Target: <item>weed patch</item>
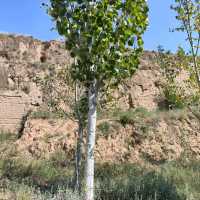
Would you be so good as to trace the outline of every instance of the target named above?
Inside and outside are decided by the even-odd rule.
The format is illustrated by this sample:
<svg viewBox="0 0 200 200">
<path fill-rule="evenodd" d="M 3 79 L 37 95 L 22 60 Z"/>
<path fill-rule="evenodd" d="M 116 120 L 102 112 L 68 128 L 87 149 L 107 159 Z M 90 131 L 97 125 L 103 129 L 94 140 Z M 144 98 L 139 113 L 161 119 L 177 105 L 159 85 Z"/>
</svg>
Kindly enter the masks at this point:
<svg viewBox="0 0 200 200">
<path fill-rule="evenodd" d="M 0 134 L 0 143 L 9 142 L 16 140 L 17 138 L 16 134 L 9 132 L 1 131 Z"/>
<path fill-rule="evenodd" d="M 60 112 L 53 112 L 41 110 L 37 110 L 39 111 L 32 112 L 30 116 L 32 120 L 33 119 L 58 119 L 65 118 L 66 116 L 64 113 Z"/>
</svg>

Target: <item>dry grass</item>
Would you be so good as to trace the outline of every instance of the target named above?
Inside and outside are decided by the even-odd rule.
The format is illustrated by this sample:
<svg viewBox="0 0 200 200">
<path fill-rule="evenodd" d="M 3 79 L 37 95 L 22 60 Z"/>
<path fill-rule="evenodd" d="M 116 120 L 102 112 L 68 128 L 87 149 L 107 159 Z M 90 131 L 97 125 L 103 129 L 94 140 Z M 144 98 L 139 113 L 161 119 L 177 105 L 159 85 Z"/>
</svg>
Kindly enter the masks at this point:
<svg viewBox="0 0 200 200">
<path fill-rule="evenodd" d="M 96 185 L 96 200 L 187 200 L 198 200 L 200 193 L 200 174 L 199 170 L 200 166 L 200 162 L 191 160 L 184 158 L 179 160 L 158 165 L 155 169 L 147 167 L 145 168 L 129 164 L 97 164 L 95 175 Z M 18 139 L 10 133 L 1 133 L 0 138 L 0 146 L 1 150 L 0 159 L 0 200 L 2 195 L 8 199 L 25 200 L 39 199 L 50 200 L 78 200 L 83 198 L 71 191 L 73 172 L 73 163 L 68 162 L 64 152 L 56 152 L 47 159 L 40 159 L 26 158 L 26 162 L 24 162 L 24 157 L 13 148 L 13 144 Z M 148 131 L 155 121 L 163 119 L 169 121 L 184 120 L 192 114 L 188 110 L 162 111 L 149 112 L 143 109 L 133 110 L 115 115 L 118 117 L 117 123 L 122 120 L 124 122 L 133 124 L 138 127 L 143 134 Z M 105 137 L 116 122 L 103 122 L 99 124 L 98 129 L 102 133 L 101 137 Z"/>
</svg>

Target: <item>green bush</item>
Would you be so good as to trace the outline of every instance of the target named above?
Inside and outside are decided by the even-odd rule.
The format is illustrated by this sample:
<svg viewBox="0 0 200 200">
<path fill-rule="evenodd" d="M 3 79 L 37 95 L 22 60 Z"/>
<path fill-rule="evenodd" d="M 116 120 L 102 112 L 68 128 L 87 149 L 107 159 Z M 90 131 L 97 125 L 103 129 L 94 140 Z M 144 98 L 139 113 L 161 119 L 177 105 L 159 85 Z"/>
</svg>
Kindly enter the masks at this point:
<svg viewBox="0 0 200 200">
<path fill-rule="evenodd" d="M 144 119 L 150 116 L 151 115 L 151 111 L 150 113 L 146 108 L 140 107 L 138 108 L 129 110 L 124 112 L 120 112 L 119 116 L 121 124 L 124 126 L 127 124 L 133 124 L 134 122 L 138 122 L 142 119 Z"/>
<path fill-rule="evenodd" d="M 1 171 L 4 177 L 11 178 L 15 179 L 16 178 L 22 179 L 26 177 L 31 175 L 32 173 L 30 168 L 20 159 L 12 159 L 8 158 L 4 160 L 2 160 L 1 169 Z M 23 163 L 25 164 L 22 164 Z"/>
<path fill-rule="evenodd" d="M 106 138 L 109 134 L 109 130 L 110 132 L 111 127 L 110 123 L 106 121 L 107 122 L 104 122 L 100 123 L 97 127 L 98 131 L 99 129 L 100 131 L 103 135 L 104 136 L 106 136 Z"/>
<path fill-rule="evenodd" d="M 51 113 L 46 111 L 36 111 L 32 113 L 31 114 L 31 118 L 34 119 L 47 119 L 51 118 Z"/>
<path fill-rule="evenodd" d="M 167 164 L 162 167 L 161 169 L 163 176 L 168 177 L 170 177 L 171 181 L 175 184 L 178 192 L 181 197 L 189 200 L 198 199 L 200 196 L 200 170 L 199 172 L 200 166 L 200 161 L 196 160 L 192 160 L 184 159 L 180 158 L 178 161 L 174 161 Z"/>
<path fill-rule="evenodd" d="M 66 152 L 62 151 L 58 150 L 60 151 L 56 151 L 50 156 L 50 160 L 53 166 L 56 167 L 67 167 L 65 166 L 69 164 L 67 159 L 67 155 Z"/>
<path fill-rule="evenodd" d="M 188 104 L 187 99 L 184 95 L 184 94 L 181 90 L 181 88 L 176 87 L 172 85 L 168 85 L 167 87 L 166 85 L 163 91 L 166 101 L 168 109 L 181 109 L 183 108 Z"/>
<path fill-rule="evenodd" d="M 39 111 L 32 112 L 30 116 L 32 119 L 54 119 L 65 118 L 66 116 L 66 114 L 62 112 L 53 112 L 42 110 L 37 110 Z"/>
<path fill-rule="evenodd" d="M 196 76 L 193 70 L 190 69 L 191 65 L 191 57 L 186 54 L 184 50 L 180 47 L 178 47 L 176 54 L 172 54 L 171 52 L 167 51 L 165 51 L 160 45 L 158 48 L 158 53 L 156 57 L 157 62 L 161 69 L 162 74 L 163 76 L 163 80 L 162 80 L 160 85 L 162 89 L 161 100 L 164 96 L 165 103 L 164 101 L 164 104 L 160 104 L 161 108 L 174 109 L 180 109 L 186 106 L 194 105 L 198 105 L 199 103 L 199 98 L 200 100 L 198 85 L 196 80 Z M 185 71 L 188 75 L 189 76 L 181 79 L 180 81 L 181 73 Z"/>
</svg>

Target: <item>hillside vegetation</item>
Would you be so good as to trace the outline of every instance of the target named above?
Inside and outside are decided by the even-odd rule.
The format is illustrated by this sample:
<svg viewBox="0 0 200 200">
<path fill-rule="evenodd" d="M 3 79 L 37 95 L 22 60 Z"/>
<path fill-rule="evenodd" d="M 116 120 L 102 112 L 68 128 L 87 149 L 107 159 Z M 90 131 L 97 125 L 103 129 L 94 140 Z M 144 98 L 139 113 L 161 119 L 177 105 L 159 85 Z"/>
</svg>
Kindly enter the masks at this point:
<svg viewBox="0 0 200 200">
<path fill-rule="evenodd" d="M 140 67 L 134 76 L 127 80 L 111 93 L 113 97 L 103 109 L 99 106 L 99 113 L 97 123 L 97 138 L 95 152 L 97 165 L 95 170 L 96 192 L 96 200 L 200 200 L 200 108 L 198 104 L 179 106 L 170 106 L 163 92 L 163 74 L 156 60 L 157 52 L 144 52 L 140 60 Z M 49 87 L 42 88 L 40 80 L 48 75 L 50 69 L 64 65 L 67 56 L 67 67 L 71 61 L 70 56 L 66 54 L 62 43 L 57 41 L 45 42 L 21 36 L 12 36 L 0 35 L 0 46 L 4 52 L 0 58 L 7 72 L 9 90 L 22 92 L 28 101 L 26 106 L 30 112 L 23 120 L 23 125 L 20 134 L 10 132 L 5 130 L 0 133 L 0 199 L 30 200 L 35 199 L 69 200 L 84 199 L 81 195 L 73 191 L 74 159 L 77 131 L 77 123 L 71 115 L 72 108 L 68 105 L 60 110 L 50 109 L 49 105 L 57 94 L 51 92 L 55 85 L 59 85 L 58 81 L 45 85 Z M 70 86 L 65 90 L 61 87 L 61 91 L 67 92 L 69 98 L 74 97 Z M 84 171 L 83 166 L 80 173 L 83 178 Z M 87 142 L 84 134 L 84 144 Z M 173 102 L 177 103 L 176 97 Z"/>
<path fill-rule="evenodd" d="M 149 112 L 144 109 L 138 109 L 127 112 L 122 111 L 113 115 L 105 117 L 103 112 L 98 124 L 98 135 L 96 153 L 98 163 L 96 169 L 96 187 L 97 199 L 108 200 L 120 199 L 149 200 L 169 200 L 173 199 L 175 200 L 198 199 L 200 194 L 199 186 L 200 182 L 199 159 L 199 149 L 197 133 L 198 133 L 199 116 L 196 107 L 193 111 L 183 110 L 155 112 Z M 35 119 L 31 119 L 31 126 L 40 129 L 36 132 L 32 129 L 27 138 L 25 134 L 19 139 L 11 133 L 1 133 L 0 141 L 1 153 L 0 172 L 1 176 L 1 195 L 18 199 L 82 199 L 70 191 L 73 181 L 73 174 L 75 137 L 70 138 L 66 131 L 73 127 L 70 120 L 68 125 L 61 123 L 54 125 L 59 122 L 50 115 L 44 119 L 39 119 L 34 115 Z M 57 133 L 53 131 L 60 126 Z M 184 134 L 180 134 L 184 129 Z"/>
</svg>

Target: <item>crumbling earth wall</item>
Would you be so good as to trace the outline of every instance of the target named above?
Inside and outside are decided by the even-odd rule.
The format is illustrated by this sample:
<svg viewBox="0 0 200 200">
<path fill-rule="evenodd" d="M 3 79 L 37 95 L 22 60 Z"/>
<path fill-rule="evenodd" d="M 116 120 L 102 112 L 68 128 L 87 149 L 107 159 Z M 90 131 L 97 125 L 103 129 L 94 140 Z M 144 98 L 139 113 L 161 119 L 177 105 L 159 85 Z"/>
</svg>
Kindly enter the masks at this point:
<svg viewBox="0 0 200 200">
<path fill-rule="evenodd" d="M 43 42 L 31 37 L 19 36 L 0 34 L 0 88 L 7 88 L 7 91 L 18 91 L 22 92 L 28 96 L 30 106 L 37 106 L 42 104 L 43 95 L 37 82 L 37 77 L 44 77 L 48 70 L 52 65 L 57 66 L 64 66 L 72 64 L 72 59 L 67 51 L 65 50 L 63 42 L 57 41 Z M 155 62 L 155 52 L 145 52 L 141 58 L 141 62 L 139 68 L 135 74 L 116 90 L 113 94 L 116 100 L 115 105 L 116 106 L 125 110 L 137 107 L 144 107 L 149 110 L 153 110 L 157 108 L 159 103 L 159 96 L 160 92 L 158 84 L 161 77 L 160 69 Z M 11 101 L 23 102 L 22 97 L 12 95 L 6 98 L 4 95 L 1 101 L 6 102 L 7 108 L 10 104 L 11 108 L 14 112 L 14 107 L 18 107 L 23 106 L 20 109 L 20 114 L 17 118 L 23 114 L 22 113 L 24 103 L 16 104 L 18 103 L 8 103 Z M 0 116 L 5 116 L 4 103 L 0 103 Z M 7 115 L 9 115 L 13 112 L 8 111 Z M 7 75 L 5 79 L 5 71 Z M 18 125 L 18 119 L 16 125 Z"/>
<path fill-rule="evenodd" d="M 28 107 L 27 102 L 22 95 L 15 92 L 7 91 L 1 91 L 0 96 L 0 130 L 3 131 L 18 132 L 18 130 L 20 130 L 22 124 L 22 120 L 25 114 L 26 114 L 27 108 Z"/>
</svg>

